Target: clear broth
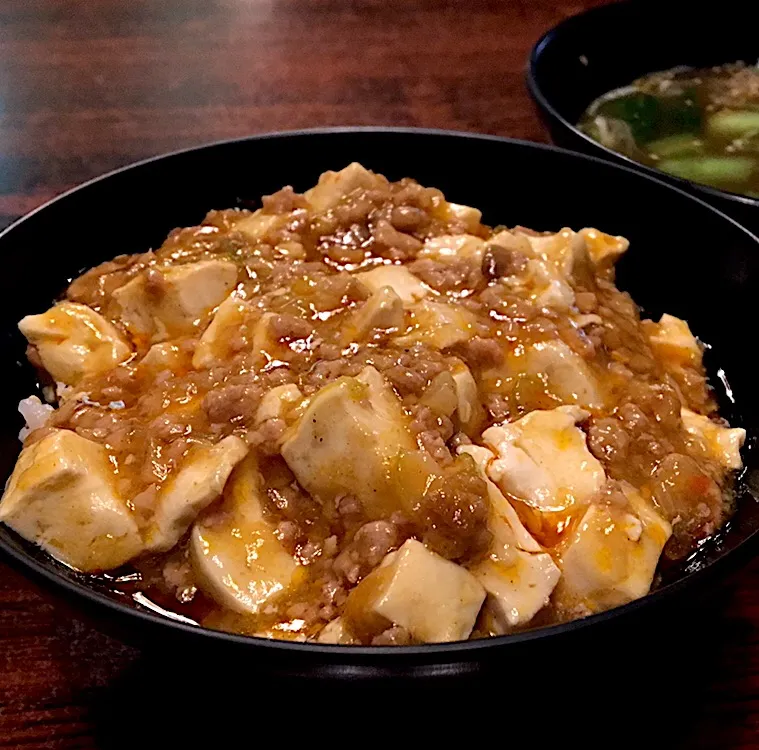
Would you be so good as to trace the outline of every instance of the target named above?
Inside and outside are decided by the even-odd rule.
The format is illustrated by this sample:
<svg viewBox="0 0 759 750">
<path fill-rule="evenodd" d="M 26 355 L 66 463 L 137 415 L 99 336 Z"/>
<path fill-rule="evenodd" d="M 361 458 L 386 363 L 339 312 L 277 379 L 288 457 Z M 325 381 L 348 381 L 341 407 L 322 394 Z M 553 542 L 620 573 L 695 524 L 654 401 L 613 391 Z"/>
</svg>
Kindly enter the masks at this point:
<svg viewBox="0 0 759 750">
<path fill-rule="evenodd" d="M 707 69 L 677 68 L 647 75 L 628 86 L 606 93 L 591 104 L 580 119 L 579 128 L 597 142 L 636 161 L 674 176 L 754 198 L 759 198 L 759 67 L 737 62 Z"/>
</svg>

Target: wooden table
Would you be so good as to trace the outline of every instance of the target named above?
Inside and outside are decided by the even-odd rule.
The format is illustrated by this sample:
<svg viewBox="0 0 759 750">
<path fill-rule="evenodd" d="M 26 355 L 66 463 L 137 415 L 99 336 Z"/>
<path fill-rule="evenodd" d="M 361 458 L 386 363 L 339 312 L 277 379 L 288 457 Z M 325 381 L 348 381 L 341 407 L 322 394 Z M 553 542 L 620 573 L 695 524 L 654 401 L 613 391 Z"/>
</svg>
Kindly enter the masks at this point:
<svg viewBox="0 0 759 750">
<path fill-rule="evenodd" d="M 580 0 L 468 0 L 52 0 L 1 0 L 0 5 L 0 224 L 5 225 L 64 189 L 122 164 L 180 147 L 264 131 L 344 124 L 368 124 L 452 128 L 541 140 L 546 137 L 524 88 L 523 73 L 528 51 L 540 34 L 561 19 L 594 4 Z M 192 653 L 174 666 L 97 632 L 5 566 L 0 566 L 0 745 L 43 748 L 152 746 L 163 734 L 193 747 L 200 727 L 239 730 L 253 747 L 269 724 L 295 742 L 310 741 L 311 734 L 347 742 L 398 737 L 394 718 L 403 714 L 420 726 L 460 727 L 478 738 L 507 746 L 516 737 L 545 744 L 562 735 L 623 745 L 644 733 L 648 745 L 751 747 L 759 743 L 759 648 L 755 628 L 759 625 L 758 564 L 738 574 L 708 608 L 696 605 L 684 633 L 667 632 L 655 652 L 636 650 L 635 638 L 618 643 L 599 659 L 606 666 L 567 672 L 561 664 L 536 664 L 531 680 L 507 670 L 502 680 L 476 686 L 465 696 L 448 689 L 429 694 L 438 708 L 422 710 L 422 695 L 392 689 L 327 691 L 285 682 L 261 683 L 251 665 L 222 665 L 226 680 L 195 670 Z M 362 717 L 364 728 L 347 732 L 342 720 L 354 712 Z"/>
</svg>

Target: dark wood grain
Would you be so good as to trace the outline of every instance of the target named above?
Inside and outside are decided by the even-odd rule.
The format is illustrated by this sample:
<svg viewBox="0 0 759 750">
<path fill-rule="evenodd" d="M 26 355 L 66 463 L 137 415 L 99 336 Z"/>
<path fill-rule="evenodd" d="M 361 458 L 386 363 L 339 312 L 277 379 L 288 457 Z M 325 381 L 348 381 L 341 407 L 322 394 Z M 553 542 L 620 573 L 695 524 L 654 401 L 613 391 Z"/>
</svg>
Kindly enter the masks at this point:
<svg viewBox="0 0 759 750">
<path fill-rule="evenodd" d="M 69 187 L 120 165 L 172 149 L 256 132 L 341 124 L 375 124 L 454 128 L 539 140 L 545 138 L 523 84 L 528 49 L 546 28 L 594 3 L 577 0 L 468 1 L 387 0 L 1 0 L 0 5 L 0 226 Z M 239 732 L 250 746 L 265 740 L 262 731 L 279 720 L 291 741 L 309 741 L 313 730 L 334 741 L 359 742 L 368 735 L 348 733 L 343 721 L 353 710 L 389 744 L 398 736 L 391 723 L 401 704 L 425 726 L 452 726 L 508 746 L 516 736 L 539 746 L 563 734 L 584 742 L 622 745 L 642 741 L 651 746 L 753 747 L 759 743 L 759 564 L 754 564 L 725 584 L 720 598 L 693 606 L 683 624 L 673 624 L 658 638 L 607 645 L 582 674 L 562 664 L 535 664 L 532 682 L 506 669 L 502 680 L 426 695 L 439 709 L 422 713 L 420 696 L 382 688 L 324 694 L 322 689 L 262 679 L 253 665 L 216 665 L 216 672 L 202 671 L 190 654 L 172 663 L 101 634 L 9 568 L 0 564 L 0 745 L 47 748 L 154 746 L 164 736 L 193 747 L 203 730 Z M 302 721 L 305 706 L 320 712 L 319 723 Z"/>
</svg>

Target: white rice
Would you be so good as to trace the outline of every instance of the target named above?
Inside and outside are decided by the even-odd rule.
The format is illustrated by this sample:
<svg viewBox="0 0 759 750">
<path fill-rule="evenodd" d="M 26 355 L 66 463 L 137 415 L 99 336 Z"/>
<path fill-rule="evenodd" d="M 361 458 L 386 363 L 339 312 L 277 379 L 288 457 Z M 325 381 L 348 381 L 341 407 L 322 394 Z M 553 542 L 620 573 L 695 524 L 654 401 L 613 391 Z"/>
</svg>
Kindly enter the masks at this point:
<svg viewBox="0 0 759 750">
<path fill-rule="evenodd" d="M 38 397 L 34 395 L 20 401 L 18 406 L 18 410 L 25 420 L 26 424 L 21 430 L 19 434 L 19 439 L 23 442 L 30 432 L 44 426 L 54 409 L 51 405 L 42 403 Z"/>
</svg>

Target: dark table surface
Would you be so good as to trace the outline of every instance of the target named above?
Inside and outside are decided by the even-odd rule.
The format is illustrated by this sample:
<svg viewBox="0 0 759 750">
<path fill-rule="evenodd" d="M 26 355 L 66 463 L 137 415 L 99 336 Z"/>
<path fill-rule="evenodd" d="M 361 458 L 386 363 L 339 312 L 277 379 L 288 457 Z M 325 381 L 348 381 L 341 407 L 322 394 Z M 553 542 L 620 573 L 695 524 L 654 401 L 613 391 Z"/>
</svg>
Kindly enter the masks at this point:
<svg viewBox="0 0 759 750">
<path fill-rule="evenodd" d="M 4 225 L 70 186 L 129 162 L 177 148 L 259 132 L 317 126 L 361 124 L 454 128 L 538 140 L 546 137 L 524 88 L 523 73 L 528 50 L 545 29 L 595 3 L 578 0 L 469 1 L 391 0 L 0 0 L 0 225 Z M 387 745 L 404 736 L 396 719 L 402 714 L 419 728 L 452 727 L 505 745 L 521 738 L 541 746 L 569 739 L 585 743 L 734 747 L 759 746 L 759 593 L 759 565 L 753 564 L 725 583 L 718 597 L 690 604 L 685 617 L 660 624 L 644 638 L 634 630 L 587 648 L 593 658 L 574 653 L 574 660 L 510 666 L 468 686 L 403 688 L 398 685 L 338 688 L 263 677 L 252 664 L 199 665 L 192 654 L 166 655 L 131 647 L 100 632 L 0 563 L 0 745 L 12 747 L 130 747 L 163 744 L 194 746 L 206 729 L 217 738 L 237 732 L 251 744 L 269 740 L 273 729 L 294 743 L 320 737 L 349 742 L 376 738 Z M 352 715 L 361 718 L 364 728 L 349 730 L 344 720 Z"/>
</svg>

